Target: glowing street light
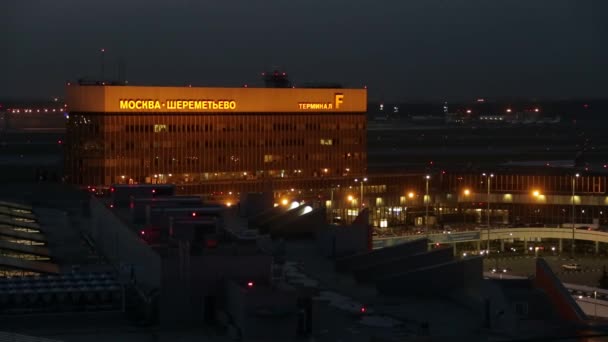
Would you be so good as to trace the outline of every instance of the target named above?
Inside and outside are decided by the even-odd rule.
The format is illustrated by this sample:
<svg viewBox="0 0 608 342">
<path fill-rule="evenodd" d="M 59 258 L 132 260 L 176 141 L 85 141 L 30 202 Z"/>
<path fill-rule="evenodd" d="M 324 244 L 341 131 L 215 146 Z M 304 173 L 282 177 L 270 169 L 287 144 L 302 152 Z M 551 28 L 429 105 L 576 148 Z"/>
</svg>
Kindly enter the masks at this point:
<svg viewBox="0 0 608 342">
<path fill-rule="evenodd" d="M 361 203 L 360 206 L 362 207 L 364 206 L 363 199 L 363 184 L 365 181 L 366 183 L 368 179 L 365 177 L 360 180 L 359 179 L 355 179 L 355 182 L 359 182 L 360 184 L 360 199 Z"/>
<path fill-rule="evenodd" d="M 429 197 L 429 182 L 431 177 L 430 175 L 426 175 L 425 177 L 426 185 L 425 206 L 425 227 L 427 235 L 427 239 L 429 234 L 428 219 L 429 219 L 428 215 L 430 198 Z"/>
<path fill-rule="evenodd" d="M 572 208 L 572 238 L 571 245 L 572 243 L 571 254 L 571 258 L 574 258 L 575 248 L 575 191 L 576 179 L 580 177 L 580 173 L 576 173 L 576 174 L 572 176 L 572 196 L 571 200 Z"/>
<path fill-rule="evenodd" d="M 463 194 L 465 197 L 469 197 L 471 193 L 470 189 L 466 188 L 463 190 Z M 466 223 L 466 212 L 463 208 L 462 210 L 463 214 L 463 223 L 467 224 Z"/>
<path fill-rule="evenodd" d="M 491 173 L 489 174 L 483 173 L 482 176 L 486 177 L 488 181 L 487 184 L 487 248 L 489 254 L 490 246 L 490 197 L 491 181 L 494 176 L 495 175 Z"/>
</svg>

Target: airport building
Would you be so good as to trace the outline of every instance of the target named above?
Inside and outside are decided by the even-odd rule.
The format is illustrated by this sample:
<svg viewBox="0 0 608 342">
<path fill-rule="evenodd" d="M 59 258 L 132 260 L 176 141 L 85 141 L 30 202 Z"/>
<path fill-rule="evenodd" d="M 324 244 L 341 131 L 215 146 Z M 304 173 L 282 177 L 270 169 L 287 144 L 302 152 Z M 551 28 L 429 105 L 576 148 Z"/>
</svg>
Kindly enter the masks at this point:
<svg viewBox="0 0 608 342">
<path fill-rule="evenodd" d="M 108 187 L 112 184 L 176 184 L 179 193 L 202 194 L 217 192 L 244 192 L 259 191 L 270 188 L 325 188 L 335 179 L 346 178 L 351 179 L 364 175 L 367 166 L 366 133 L 367 90 L 363 89 L 263 88 L 216 88 L 83 85 L 67 85 L 67 106 L 69 115 L 66 137 L 65 170 L 67 182 L 83 186 Z"/>
</svg>

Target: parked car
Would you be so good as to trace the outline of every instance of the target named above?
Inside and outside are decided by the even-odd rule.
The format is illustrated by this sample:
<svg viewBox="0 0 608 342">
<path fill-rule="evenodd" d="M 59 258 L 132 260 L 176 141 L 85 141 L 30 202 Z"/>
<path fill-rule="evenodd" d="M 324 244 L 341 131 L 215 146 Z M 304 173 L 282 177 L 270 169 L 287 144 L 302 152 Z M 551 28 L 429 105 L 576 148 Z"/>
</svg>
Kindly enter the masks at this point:
<svg viewBox="0 0 608 342">
<path fill-rule="evenodd" d="M 579 264 L 574 263 L 570 263 L 568 264 L 563 264 L 562 267 L 563 269 L 568 270 L 573 270 L 578 271 L 582 269 L 581 265 Z"/>
</svg>

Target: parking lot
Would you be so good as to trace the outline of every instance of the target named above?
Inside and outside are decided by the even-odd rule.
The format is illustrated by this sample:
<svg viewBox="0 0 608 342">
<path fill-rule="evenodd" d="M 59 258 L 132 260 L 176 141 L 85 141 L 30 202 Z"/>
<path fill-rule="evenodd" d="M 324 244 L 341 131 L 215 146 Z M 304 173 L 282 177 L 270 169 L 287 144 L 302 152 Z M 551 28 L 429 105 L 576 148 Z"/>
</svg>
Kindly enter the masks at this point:
<svg viewBox="0 0 608 342">
<path fill-rule="evenodd" d="M 578 284 L 597 287 L 604 266 L 608 266 L 608 257 L 597 257 L 585 256 L 575 257 L 574 261 L 567 256 L 544 256 L 543 257 L 562 282 L 567 283 Z M 515 255 L 511 256 L 498 258 L 486 258 L 484 261 L 484 272 L 487 272 L 494 268 L 500 270 L 507 268 L 506 274 L 518 276 L 530 276 L 535 274 L 535 261 L 536 259 L 534 255 L 525 256 L 521 255 Z M 580 264 L 581 270 L 565 270 L 561 265 L 573 263 Z"/>
</svg>

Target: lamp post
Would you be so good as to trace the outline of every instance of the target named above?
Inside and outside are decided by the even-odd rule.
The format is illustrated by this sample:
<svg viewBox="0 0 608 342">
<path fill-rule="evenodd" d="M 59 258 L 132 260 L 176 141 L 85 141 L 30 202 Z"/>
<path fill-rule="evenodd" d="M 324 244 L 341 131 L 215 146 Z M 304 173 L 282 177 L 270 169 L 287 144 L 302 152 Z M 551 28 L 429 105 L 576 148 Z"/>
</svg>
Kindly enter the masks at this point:
<svg viewBox="0 0 608 342">
<path fill-rule="evenodd" d="M 330 194 L 330 218 L 332 225 L 334 222 L 334 211 L 335 207 L 334 202 L 334 192 L 335 188 L 332 184 Z M 337 186 L 338 190 L 340 187 L 339 183 Z"/>
<path fill-rule="evenodd" d="M 470 191 L 467 187 L 465 190 L 464 188 L 463 195 L 467 198 L 467 200 L 470 195 Z M 462 208 L 463 212 L 463 224 L 466 225 L 466 210 L 463 209 L 465 208 Z"/>
<path fill-rule="evenodd" d="M 573 260 L 575 253 L 575 191 L 576 179 L 580 176 L 577 172 L 572 178 L 572 195 L 571 199 L 572 211 L 572 230 L 571 253 L 571 257 Z"/>
<path fill-rule="evenodd" d="M 488 174 L 488 175 L 485 173 L 481 174 L 487 178 L 487 254 L 489 254 L 490 248 L 490 196 L 491 180 L 494 176 L 494 174 Z"/>
<path fill-rule="evenodd" d="M 594 291 L 594 316 L 597 317 L 597 291 Z"/>
<path fill-rule="evenodd" d="M 428 223 L 429 215 L 428 217 L 429 208 L 429 204 L 430 200 L 429 195 L 429 185 L 430 175 L 426 175 L 425 177 L 426 183 L 425 202 L 425 227 L 427 235 L 427 239 L 429 236 L 429 227 Z"/>
<path fill-rule="evenodd" d="M 365 181 L 366 183 L 368 179 L 365 177 L 360 180 L 360 206 L 362 209 L 364 205 L 363 200 L 363 184 Z M 359 182 L 359 179 L 355 179 L 355 182 Z"/>
</svg>

